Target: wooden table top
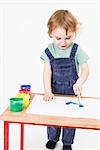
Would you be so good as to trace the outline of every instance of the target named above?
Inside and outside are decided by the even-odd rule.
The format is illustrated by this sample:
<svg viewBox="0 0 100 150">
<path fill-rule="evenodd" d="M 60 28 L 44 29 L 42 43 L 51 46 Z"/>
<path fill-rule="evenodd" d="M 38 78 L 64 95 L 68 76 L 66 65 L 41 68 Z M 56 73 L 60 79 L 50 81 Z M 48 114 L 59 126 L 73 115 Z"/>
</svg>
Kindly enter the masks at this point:
<svg viewBox="0 0 100 150">
<path fill-rule="evenodd" d="M 20 123 L 29 124 L 40 125 L 49 126 L 47 125 L 51 126 L 68 127 L 78 128 L 89 129 L 100 130 L 100 119 L 83 118 L 78 118 L 58 116 L 48 116 L 44 115 L 32 114 L 26 113 L 26 109 L 22 109 L 24 110 L 20 112 L 11 112 L 8 107 L 0 116 L 0 120 L 7 121 L 13 123 Z M 34 93 L 36 94 L 32 94 L 31 97 L 32 101 L 34 99 L 34 95 L 40 93 Z M 91 98 L 92 100 L 92 97 Z"/>
</svg>

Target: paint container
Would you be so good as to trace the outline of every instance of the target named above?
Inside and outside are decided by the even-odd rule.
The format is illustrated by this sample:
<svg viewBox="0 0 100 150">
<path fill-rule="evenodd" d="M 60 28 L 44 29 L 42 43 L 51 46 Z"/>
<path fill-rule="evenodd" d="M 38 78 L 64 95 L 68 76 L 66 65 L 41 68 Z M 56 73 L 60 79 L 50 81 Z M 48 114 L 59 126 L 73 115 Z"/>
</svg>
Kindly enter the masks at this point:
<svg viewBox="0 0 100 150">
<path fill-rule="evenodd" d="M 23 110 L 23 98 L 13 97 L 14 98 L 10 98 L 10 111 L 15 112 L 19 112 Z"/>
<path fill-rule="evenodd" d="M 29 103 L 30 96 L 28 95 L 30 94 L 18 93 L 16 96 L 20 98 L 23 98 L 23 105 L 25 108 L 28 107 Z"/>
<path fill-rule="evenodd" d="M 30 90 L 25 89 L 21 89 L 20 88 L 19 93 L 25 94 L 29 94 L 30 95 L 31 94 Z"/>
<path fill-rule="evenodd" d="M 22 85 L 21 84 L 20 89 L 24 89 L 31 90 L 31 85 Z"/>
<path fill-rule="evenodd" d="M 31 85 L 21 85 L 20 88 L 19 93 L 23 93 L 31 95 Z"/>
</svg>

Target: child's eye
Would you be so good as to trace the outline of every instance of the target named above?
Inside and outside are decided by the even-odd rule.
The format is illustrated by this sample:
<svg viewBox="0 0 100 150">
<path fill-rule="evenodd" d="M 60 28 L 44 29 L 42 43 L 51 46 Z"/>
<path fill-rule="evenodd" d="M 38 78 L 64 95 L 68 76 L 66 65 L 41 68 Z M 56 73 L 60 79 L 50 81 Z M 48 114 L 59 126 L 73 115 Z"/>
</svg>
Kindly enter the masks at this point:
<svg viewBox="0 0 100 150">
<path fill-rule="evenodd" d="M 66 37 L 65 40 L 67 40 L 71 38 L 72 37 Z"/>
<path fill-rule="evenodd" d="M 56 38 L 57 40 L 61 40 L 61 38 Z"/>
<path fill-rule="evenodd" d="M 61 40 L 63 38 L 59 37 L 56 37 L 57 40 Z M 72 37 L 66 37 L 65 40 L 68 40 Z"/>
</svg>

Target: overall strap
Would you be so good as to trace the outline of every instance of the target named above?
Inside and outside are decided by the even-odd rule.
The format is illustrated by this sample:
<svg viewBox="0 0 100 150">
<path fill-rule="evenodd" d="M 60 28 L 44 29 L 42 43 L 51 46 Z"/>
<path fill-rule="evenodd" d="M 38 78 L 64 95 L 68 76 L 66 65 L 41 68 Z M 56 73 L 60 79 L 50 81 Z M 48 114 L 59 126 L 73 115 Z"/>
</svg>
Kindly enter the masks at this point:
<svg viewBox="0 0 100 150">
<path fill-rule="evenodd" d="M 53 55 L 51 53 L 47 47 L 45 50 L 45 52 L 50 60 L 54 59 Z"/>
<path fill-rule="evenodd" d="M 76 51 L 77 51 L 78 46 L 75 42 L 71 50 L 70 57 L 70 58 L 74 58 L 75 56 Z"/>
</svg>

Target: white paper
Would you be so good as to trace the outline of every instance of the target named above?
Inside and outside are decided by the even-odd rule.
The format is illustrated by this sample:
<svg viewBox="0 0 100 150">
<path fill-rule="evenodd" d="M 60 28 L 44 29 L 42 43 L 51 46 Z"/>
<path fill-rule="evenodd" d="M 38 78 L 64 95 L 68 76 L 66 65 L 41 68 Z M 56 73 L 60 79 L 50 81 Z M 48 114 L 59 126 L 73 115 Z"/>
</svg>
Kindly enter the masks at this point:
<svg viewBox="0 0 100 150">
<path fill-rule="evenodd" d="M 89 118 L 100 119 L 100 99 L 81 98 L 81 102 L 84 107 L 80 107 L 79 108 L 78 103 L 77 96 L 76 98 L 60 97 L 55 97 L 55 99 L 50 101 L 45 101 L 43 100 L 43 96 L 41 95 L 35 95 L 35 96 L 31 103 L 27 109 L 26 113 L 37 114 L 44 115 L 61 116 L 73 117 L 84 118 Z M 77 105 L 73 104 L 66 105 L 66 102 L 70 102 L 68 101 L 76 102 L 77 104 Z"/>
</svg>

